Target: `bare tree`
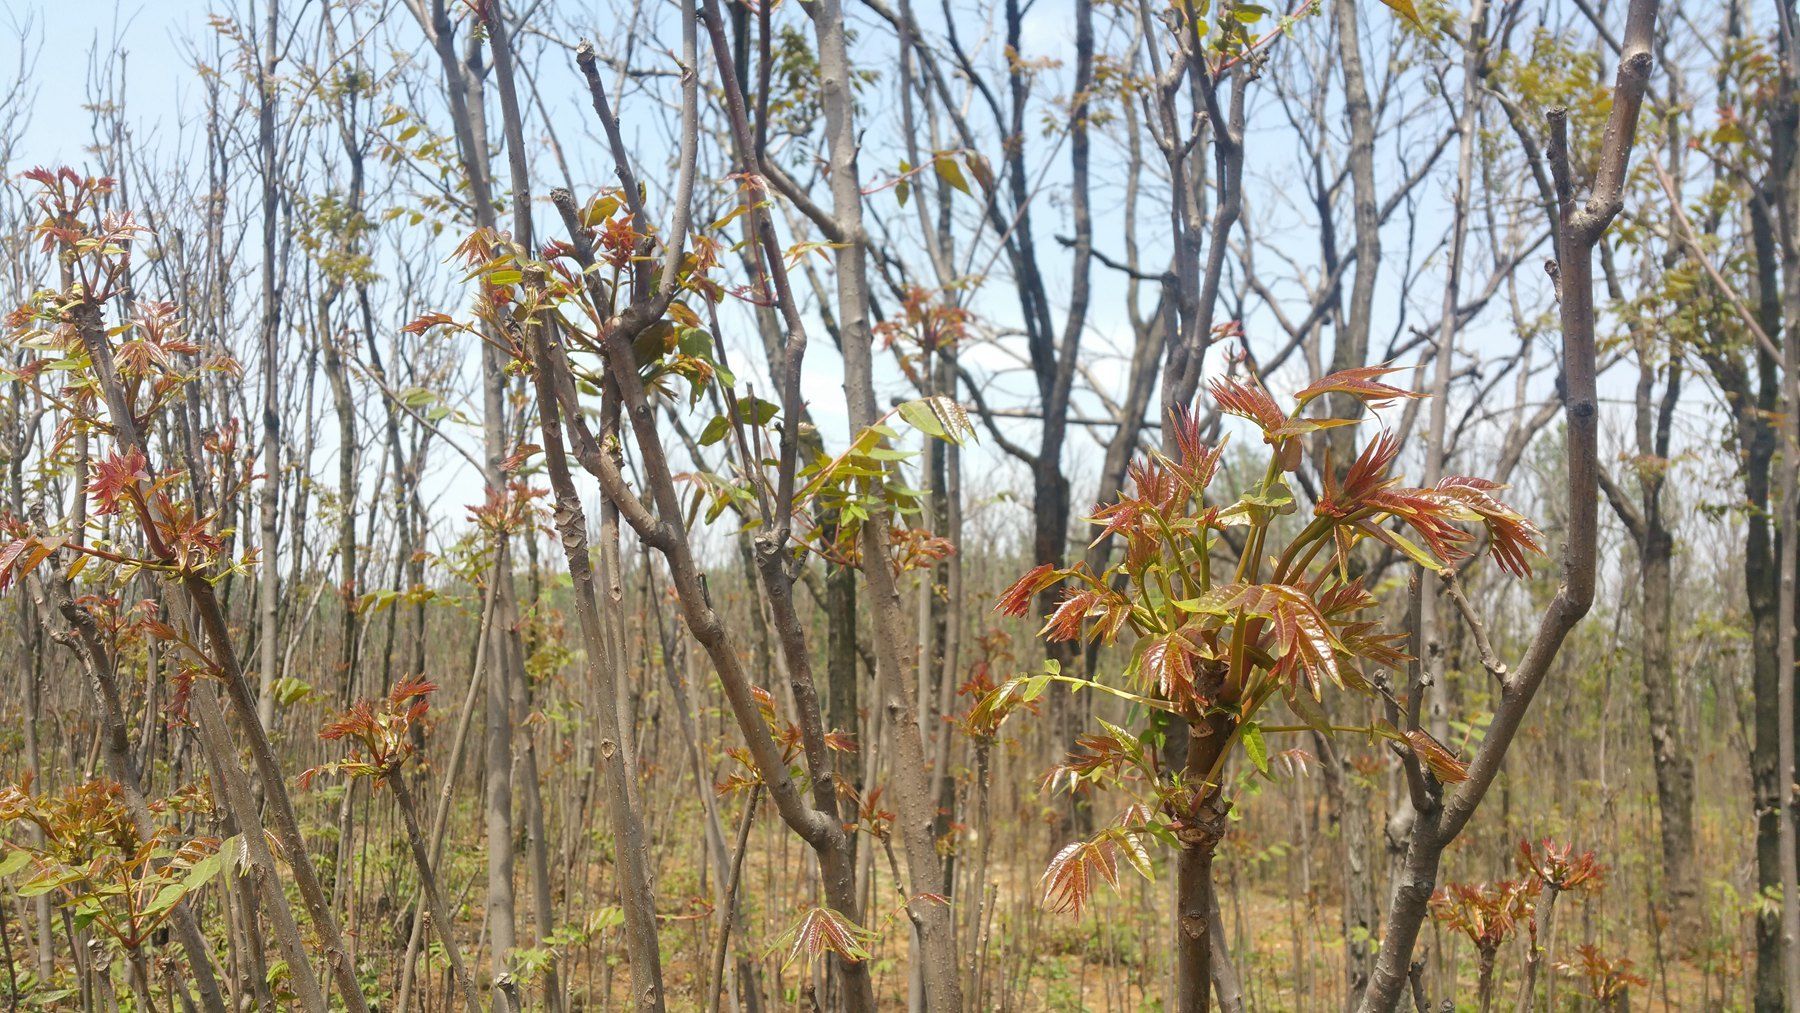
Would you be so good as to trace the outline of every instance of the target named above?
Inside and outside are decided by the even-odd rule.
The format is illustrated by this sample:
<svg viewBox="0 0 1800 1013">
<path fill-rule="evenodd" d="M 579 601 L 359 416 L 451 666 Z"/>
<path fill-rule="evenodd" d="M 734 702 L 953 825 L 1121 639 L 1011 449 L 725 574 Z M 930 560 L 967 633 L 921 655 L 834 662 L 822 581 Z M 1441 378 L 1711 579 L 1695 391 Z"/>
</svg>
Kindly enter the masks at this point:
<svg viewBox="0 0 1800 1013">
<path fill-rule="evenodd" d="M 1566 112 L 1552 110 L 1547 154 L 1559 201 L 1556 271 L 1564 345 L 1561 393 L 1569 430 L 1567 477 L 1569 520 L 1563 551 L 1562 583 L 1517 666 L 1497 673 L 1503 697 L 1467 777 L 1450 792 L 1415 760 L 1407 760 L 1409 789 L 1416 814 L 1384 927 L 1380 957 L 1359 1008 L 1365 1011 L 1393 1010 L 1400 1002 L 1420 925 L 1425 917 L 1444 849 L 1461 833 L 1496 777 L 1501 762 L 1566 637 L 1592 605 L 1596 572 L 1598 477 L 1592 255 L 1595 246 L 1622 207 L 1624 184 L 1638 116 L 1654 62 L 1652 51 L 1658 4 L 1655 0 L 1635 0 L 1630 4 L 1614 96 L 1590 197 L 1578 200 L 1568 160 Z M 1415 684 L 1407 695 L 1415 700 L 1421 688 Z M 1472 625 L 1480 623 L 1472 613 L 1464 616 Z"/>
</svg>

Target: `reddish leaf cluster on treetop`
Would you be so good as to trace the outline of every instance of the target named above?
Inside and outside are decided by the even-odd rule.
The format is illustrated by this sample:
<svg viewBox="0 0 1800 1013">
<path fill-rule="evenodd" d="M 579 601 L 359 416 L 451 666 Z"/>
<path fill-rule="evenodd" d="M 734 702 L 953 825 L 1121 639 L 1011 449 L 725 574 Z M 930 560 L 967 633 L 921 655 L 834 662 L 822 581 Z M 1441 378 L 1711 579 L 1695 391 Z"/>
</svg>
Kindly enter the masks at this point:
<svg viewBox="0 0 1800 1013">
<path fill-rule="evenodd" d="M 1119 535 L 1127 542 L 1122 558 L 1102 573 L 1042 564 L 1029 571 L 1000 596 L 995 610 L 1018 618 L 1028 614 L 1037 595 L 1068 581 L 1071 585 L 1045 619 L 1039 635 L 1049 640 L 1115 641 L 1129 626 L 1140 638 L 1131 668 L 1145 686 L 1178 704 L 1209 705 L 1220 691 L 1202 692 L 1196 682 L 1202 669 L 1223 678 L 1225 697 L 1239 699 L 1257 686 L 1259 670 L 1280 687 L 1302 687 L 1317 699 L 1325 683 L 1367 691 L 1371 683 L 1360 666 L 1393 667 L 1406 661 L 1399 637 L 1358 616 L 1376 603 L 1348 572 L 1349 555 L 1357 540 L 1371 539 L 1434 571 L 1468 558 L 1474 537 L 1462 524 L 1483 525 L 1496 563 L 1515 576 L 1529 573 L 1529 556 L 1542 551 L 1536 526 L 1497 498 L 1498 483 L 1464 476 L 1449 477 L 1428 488 L 1406 487 L 1394 470 L 1401 444 L 1389 433 L 1370 440 L 1340 477 L 1323 446 L 1317 451 L 1322 490 L 1310 521 L 1277 553 L 1275 521 L 1296 506 L 1284 474 L 1298 469 L 1308 446 L 1307 435 L 1356 420 L 1301 415 L 1309 402 L 1329 394 L 1348 396 L 1375 407 L 1416 395 L 1381 381 L 1388 367 L 1364 367 L 1330 375 L 1300 391 L 1294 414 L 1284 411 L 1259 383 L 1227 377 L 1212 382 L 1211 394 L 1220 411 L 1255 423 L 1272 451 L 1262 482 L 1230 504 L 1207 503 L 1207 492 L 1219 472 L 1224 443 L 1205 445 L 1197 413 L 1181 407 L 1169 421 L 1174 455 L 1154 452 L 1129 467 L 1130 488 L 1092 516 L 1100 540 Z M 1245 533 L 1228 577 L 1223 572 L 1224 532 L 1236 528 Z M 1274 571 L 1262 579 L 1266 560 Z"/>
<path fill-rule="evenodd" d="M 301 788 L 308 788 L 319 773 L 342 773 L 350 777 L 370 776 L 379 784 L 391 777 L 418 748 L 413 730 L 423 722 L 429 711 L 429 696 L 439 687 L 420 676 L 397 683 L 387 697 L 379 701 L 360 699 L 347 711 L 321 728 L 320 737 L 327 741 L 349 740 L 354 746 L 348 758 L 331 762 L 303 771 L 299 780 Z"/>
</svg>

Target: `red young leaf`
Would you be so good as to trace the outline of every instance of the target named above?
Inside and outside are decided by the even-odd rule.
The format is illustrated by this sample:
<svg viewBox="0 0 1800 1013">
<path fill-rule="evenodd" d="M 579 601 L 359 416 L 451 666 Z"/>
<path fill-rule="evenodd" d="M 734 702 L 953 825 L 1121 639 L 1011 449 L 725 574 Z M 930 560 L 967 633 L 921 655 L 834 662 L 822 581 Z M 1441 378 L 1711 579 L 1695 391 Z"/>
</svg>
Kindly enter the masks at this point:
<svg viewBox="0 0 1800 1013">
<path fill-rule="evenodd" d="M 1336 657 L 1338 646 L 1326 620 L 1310 597 L 1300 588 L 1282 584 L 1246 585 L 1229 605 L 1234 609 L 1271 620 L 1280 661 L 1275 672 L 1283 676 L 1302 675 L 1312 695 L 1317 699 L 1321 694 L 1321 675 L 1340 687 L 1342 683 Z"/>
<path fill-rule="evenodd" d="M 1324 489 L 1315 511 L 1318 515 L 1339 518 L 1345 517 L 1370 504 L 1371 497 L 1394 486 L 1398 480 L 1389 475 L 1389 470 L 1400 449 L 1397 439 L 1390 433 L 1384 433 L 1379 437 L 1366 443 L 1357 457 L 1345 472 L 1341 483 L 1335 476 L 1336 469 L 1329 466 L 1329 460 L 1323 474 Z"/>
<path fill-rule="evenodd" d="M 1094 841 L 1078 841 L 1065 846 L 1050 862 L 1040 880 L 1041 901 L 1051 912 L 1079 914 L 1090 900 L 1096 877 L 1117 890 L 1117 864 L 1116 845 L 1109 837 Z"/>
<path fill-rule="evenodd" d="M 1521 840 L 1519 847 L 1519 866 L 1522 873 L 1534 876 L 1541 881 L 1559 891 L 1599 891 L 1603 886 L 1606 867 L 1597 861 L 1592 851 L 1575 854 L 1571 845 L 1558 845 L 1545 837 L 1535 849 L 1527 840 Z"/>
<path fill-rule="evenodd" d="M 404 326 L 402 330 L 408 333 L 417 334 L 425 332 L 433 327 L 453 323 L 453 319 L 450 315 L 440 312 L 430 312 L 417 318 Z"/>
<path fill-rule="evenodd" d="M 866 959 L 871 955 L 864 945 L 867 932 L 841 913 L 826 907 L 815 907 L 808 911 L 793 932 L 795 940 L 786 963 L 790 964 L 803 954 L 814 961 L 828 951 L 847 962 L 856 963 Z"/>
<path fill-rule="evenodd" d="M 1138 500 L 1148 506 L 1166 509 L 1173 505 L 1177 489 L 1176 478 L 1170 471 L 1160 466 L 1155 459 L 1135 461 L 1127 469 Z"/>
<path fill-rule="evenodd" d="M 1056 583 L 1062 576 L 1052 564 L 1044 563 L 1033 568 L 1001 594 L 994 607 L 994 611 L 1017 618 L 1024 618 L 1029 612 L 1032 598 L 1042 590 Z"/>
<path fill-rule="evenodd" d="M 1375 597 L 1365 589 L 1363 576 L 1359 576 L 1346 583 L 1335 585 L 1317 599 L 1317 606 L 1321 614 L 1334 621 L 1343 621 L 1352 615 L 1376 607 L 1378 603 Z"/>
<path fill-rule="evenodd" d="M 1224 440 L 1212 447 L 1206 446 L 1201 439 L 1200 421 L 1198 415 L 1187 406 L 1177 405 L 1171 412 L 1171 427 L 1179 457 L 1177 468 L 1189 491 L 1198 494 L 1209 485 L 1216 471 L 1224 450 Z"/>
<path fill-rule="evenodd" d="M 1468 780 L 1469 774 L 1467 765 L 1457 758 L 1454 753 L 1422 729 L 1413 729 L 1404 735 L 1415 757 L 1422 763 L 1443 783 L 1457 783 Z"/>
<path fill-rule="evenodd" d="M 1081 639 L 1083 622 L 1090 617 L 1097 620 L 1087 633 L 1086 639 L 1112 643 L 1130 616 L 1131 601 L 1110 589 L 1083 588 L 1069 590 L 1040 630 L 1040 636 L 1051 641 L 1068 641 Z"/>
<path fill-rule="evenodd" d="M 1468 551 L 1462 546 L 1471 539 L 1469 534 L 1450 522 L 1451 509 L 1444 498 L 1426 490 L 1414 489 L 1387 489 L 1369 496 L 1366 504 L 1405 522 L 1422 539 L 1433 556 L 1442 563 L 1453 563 L 1467 556 Z M 1396 539 L 1390 538 L 1380 524 L 1365 521 L 1360 526 L 1364 532 L 1390 545 L 1395 545 Z"/>
<path fill-rule="evenodd" d="M 318 773 L 337 772 L 353 777 L 372 776 L 378 785 L 395 773 L 417 749 L 413 728 L 428 714 L 428 696 L 439 687 L 421 677 L 414 677 L 399 682 L 383 701 L 359 700 L 348 710 L 322 726 L 319 738 L 328 741 L 349 740 L 356 745 L 346 759 L 331 761 L 302 773 L 301 788 L 308 788 Z"/>
<path fill-rule="evenodd" d="M 1405 633 L 1385 632 L 1380 622 L 1360 621 L 1339 626 L 1336 633 L 1343 658 L 1353 662 L 1366 662 L 1395 672 L 1412 659 L 1404 648 L 1408 638 Z M 1366 689 L 1357 683 L 1367 681 L 1358 670 L 1361 665 L 1340 663 L 1340 674 L 1346 684 Z"/>
<path fill-rule="evenodd" d="M 1092 589 L 1070 589 L 1039 631 L 1041 636 L 1050 641 L 1066 641 L 1079 639 L 1083 622 L 1093 607 L 1098 604 L 1102 596 L 1100 592 Z"/>
<path fill-rule="evenodd" d="M 0 593 L 4 593 L 13 583 L 29 575 L 48 554 L 42 547 L 38 539 L 31 537 L 21 537 L 13 540 L 0 549 Z"/>
<path fill-rule="evenodd" d="M 1186 700 L 1193 693 L 1195 647 L 1180 628 L 1170 633 L 1152 638 L 1144 650 L 1140 663 L 1142 673 L 1164 698 L 1174 701 Z"/>
<path fill-rule="evenodd" d="M 1634 962 L 1627 957 L 1609 958 L 1602 954 L 1591 944 L 1582 944 L 1576 948 L 1580 961 L 1579 966 L 1566 962 L 1558 962 L 1558 967 L 1566 972 L 1578 971 L 1587 979 L 1590 996 L 1605 1007 L 1610 1007 L 1631 987 L 1648 988 L 1648 980 L 1632 970 Z"/>
<path fill-rule="evenodd" d="M 1522 578 L 1530 573 L 1530 564 L 1527 554 L 1544 555 L 1540 531 L 1532 522 L 1493 495 L 1504 487 L 1489 480 L 1464 476 L 1448 476 L 1441 481 L 1435 490 L 1439 495 L 1473 513 L 1487 527 L 1495 560 L 1506 571 Z"/>
<path fill-rule="evenodd" d="M 1247 383 L 1226 375 L 1214 380 L 1209 388 L 1216 403 L 1221 411 L 1248 419 L 1262 429 L 1266 437 L 1283 429 L 1290 420 L 1262 385 L 1253 380 Z"/>
<path fill-rule="evenodd" d="M 1142 502 L 1138 499 L 1121 494 L 1117 501 L 1099 508 L 1088 520 L 1101 528 L 1089 546 L 1096 546 L 1109 537 L 1121 533 L 1133 536 L 1139 532 L 1144 512 Z"/>
<path fill-rule="evenodd" d="M 1309 775 L 1318 762 L 1312 753 L 1302 748 L 1295 747 L 1277 752 L 1270 757 L 1270 763 L 1288 777 L 1295 778 Z"/>
<path fill-rule="evenodd" d="M 514 473 L 533 455 L 541 451 L 541 447 L 536 444 L 525 443 L 519 446 L 514 453 L 503 460 L 500 467 L 503 472 Z"/>
<path fill-rule="evenodd" d="M 1381 407 L 1400 399 L 1426 397 L 1421 393 L 1410 391 L 1379 381 L 1379 377 L 1398 371 L 1398 367 L 1384 366 L 1362 366 L 1341 370 L 1322 377 L 1296 394 L 1297 401 L 1303 405 L 1315 398 L 1330 393 L 1346 394 L 1372 407 Z"/>
<path fill-rule="evenodd" d="M 1484 953 L 1490 955 L 1501 947 L 1512 933 L 1518 921 L 1531 911 L 1531 885 L 1525 882 L 1503 880 L 1490 884 L 1451 883 L 1431 897 L 1430 905 L 1434 918 L 1451 929 L 1462 932 Z"/>
<path fill-rule="evenodd" d="M 142 451 L 134 449 L 125 454 L 113 453 L 95 462 L 93 474 L 87 489 L 99 501 L 95 513 L 99 515 L 118 514 L 121 496 L 138 482 L 149 482 L 147 461 Z"/>
<path fill-rule="evenodd" d="M 1049 864 L 1040 880 L 1041 901 L 1051 912 L 1079 914 L 1091 898 L 1096 879 L 1118 891 L 1118 862 L 1122 858 L 1145 879 L 1152 879 L 1152 865 L 1140 831 L 1151 822 L 1152 816 L 1148 807 L 1132 806 L 1124 812 L 1118 825 L 1102 829 L 1089 840 L 1073 842 L 1059 851 Z"/>
</svg>

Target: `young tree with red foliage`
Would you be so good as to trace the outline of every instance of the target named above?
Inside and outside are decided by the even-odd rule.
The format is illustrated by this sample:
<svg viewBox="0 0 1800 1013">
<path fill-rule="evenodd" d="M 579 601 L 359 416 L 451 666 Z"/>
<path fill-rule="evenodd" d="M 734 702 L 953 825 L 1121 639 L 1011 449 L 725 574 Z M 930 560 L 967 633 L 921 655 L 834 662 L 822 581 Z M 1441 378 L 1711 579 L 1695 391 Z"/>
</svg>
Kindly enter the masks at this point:
<svg viewBox="0 0 1800 1013">
<path fill-rule="evenodd" d="M 308 788 L 319 773 L 341 774 L 350 779 L 370 778 L 375 786 L 390 786 L 403 820 L 414 864 L 421 878 L 431 915 L 457 985 L 471 1013 L 480 1013 L 483 1006 L 455 939 L 453 918 L 433 868 L 429 845 L 421 829 L 417 805 L 403 768 L 418 751 L 435 684 L 420 677 L 400 681 L 382 701 L 361 700 L 320 730 L 321 740 L 346 741 L 354 745 L 349 756 L 304 771 L 299 780 L 300 788 Z"/>
<path fill-rule="evenodd" d="M 1306 415 L 1309 406 L 1333 393 L 1379 408 L 1415 395 L 1382 381 L 1389 368 L 1366 367 L 1334 373 L 1297 392 L 1294 411 L 1285 411 L 1261 384 L 1224 377 L 1210 387 L 1220 411 L 1248 420 L 1261 434 L 1266 462 L 1260 481 L 1230 503 L 1209 499 L 1224 447 L 1203 445 L 1197 413 L 1181 409 L 1170 417 L 1174 454 L 1153 453 L 1131 467 L 1132 488 L 1092 518 L 1102 533 L 1125 540 L 1124 557 L 1104 571 L 1038 566 L 1009 587 L 995 608 L 1022 617 L 1034 596 L 1059 584 L 1068 588 L 1040 634 L 1051 640 L 1129 641 L 1133 650 L 1118 682 L 1088 682 L 1050 667 L 1041 675 L 1017 678 L 996 690 L 986 707 L 1037 695 L 1052 681 L 1107 692 L 1143 706 L 1150 721 L 1135 733 L 1107 723 L 1052 774 L 1052 783 L 1105 782 L 1132 788 L 1139 796 L 1118 823 L 1060 852 L 1046 873 L 1045 900 L 1054 907 L 1079 910 L 1095 879 L 1115 883 L 1114 858 L 1121 854 L 1147 874 L 1141 838 L 1153 837 L 1178 849 L 1178 996 L 1182 1010 L 1209 1006 L 1213 855 L 1227 827 L 1226 763 L 1238 749 L 1265 774 L 1270 764 L 1265 735 L 1281 732 L 1359 733 L 1387 738 L 1404 755 L 1409 781 L 1455 782 L 1468 776 L 1465 766 L 1418 725 L 1420 694 L 1394 692 L 1387 675 L 1408 663 L 1401 635 L 1371 615 L 1378 601 L 1351 572 L 1352 555 L 1361 541 L 1385 544 L 1431 572 L 1447 574 L 1472 551 L 1471 524 L 1485 528 L 1490 555 L 1504 570 L 1522 576 L 1541 547 L 1536 526 L 1499 499 L 1494 482 L 1453 475 L 1428 488 L 1408 487 L 1394 470 L 1401 446 L 1389 433 L 1370 439 L 1339 479 L 1326 443 L 1308 437 L 1356 420 Z M 1358 730 L 1332 725 L 1322 705 L 1326 688 L 1378 696 L 1387 701 L 1388 719 Z M 1284 520 L 1299 508 L 1288 478 L 1310 458 L 1325 482 L 1311 517 L 1297 532 Z M 1298 724 L 1268 725 L 1262 708 L 1279 698 Z"/>
</svg>

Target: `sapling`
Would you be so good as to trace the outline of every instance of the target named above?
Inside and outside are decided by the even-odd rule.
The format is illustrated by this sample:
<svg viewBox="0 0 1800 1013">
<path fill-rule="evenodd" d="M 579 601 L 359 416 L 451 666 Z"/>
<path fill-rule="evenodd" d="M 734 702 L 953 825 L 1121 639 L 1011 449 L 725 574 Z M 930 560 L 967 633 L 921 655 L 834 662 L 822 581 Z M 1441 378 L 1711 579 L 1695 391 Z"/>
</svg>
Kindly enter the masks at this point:
<svg viewBox="0 0 1800 1013">
<path fill-rule="evenodd" d="M 1492 1008 L 1494 971 L 1499 950 L 1513 935 L 1520 920 L 1532 914 L 1531 882 L 1517 880 L 1503 880 L 1491 883 L 1452 883 L 1437 892 L 1430 901 L 1433 917 L 1441 924 L 1468 937 L 1478 952 L 1478 979 L 1477 992 L 1479 1008 L 1485 1013 Z"/>
<path fill-rule="evenodd" d="M 1526 974 L 1518 1004 L 1518 1013 L 1530 1013 L 1534 1002 L 1536 981 L 1544 963 L 1556 964 L 1550 959 L 1554 944 L 1554 918 L 1556 901 L 1561 893 L 1574 891 L 1597 892 L 1603 888 L 1605 867 L 1597 862 L 1592 852 L 1574 853 L 1572 846 L 1555 844 L 1547 838 L 1534 847 L 1529 841 L 1520 841 L 1518 856 L 1520 871 L 1540 884 L 1540 898 L 1530 920 L 1531 945 L 1526 964 Z M 1547 989 L 1551 993 L 1547 998 L 1547 1007 L 1554 1009 L 1553 989 Z"/>
<path fill-rule="evenodd" d="M 415 866 L 419 873 L 431 916 L 457 984 L 469 1010 L 478 1013 L 483 1007 L 455 940 L 452 917 L 432 866 L 431 851 L 420 825 L 416 801 L 403 769 L 418 752 L 420 738 L 416 735 L 429 711 L 429 697 L 438 686 L 419 677 L 398 682 L 386 698 L 378 701 L 360 700 L 337 718 L 323 725 L 319 736 L 328 741 L 347 741 L 353 745 L 349 756 L 308 769 L 301 775 L 300 786 L 307 789 L 319 773 L 338 773 L 352 779 L 370 777 L 375 787 L 390 786 L 404 825 Z"/>
<path fill-rule="evenodd" d="M 1576 949 L 1577 962 L 1565 962 L 1557 965 L 1563 972 L 1581 976 L 1586 983 L 1589 996 L 1604 1013 L 1625 1013 L 1629 1008 L 1629 991 L 1632 986 L 1647 987 L 1648 981 L 1633 970 L 1634 962 L 1628 958 L 1607 956 L 1592 944 L 1583 944 Z"/>
<path fill-rule="evenodd" d="M 1114 884 L 1118 858 L 1149 876 L 1148 838 L 1178 849 L 1177 990 L 1179 1009 L 1209 1007 L 1211 863 L 1227 822 L 1226 766 L 1238 751 L 1262 774 L 1271 769 L 1268 736 L 1280 733 L 1356 733 L 1388 740 L 1401 755 L 1411 781 L 1456 782 L 1467 770 L 1451 750 L 1418 726 L 1418 693 L 1395 694 L 1385 674 L 1406 664 L 1405 638 L 1373 615 L 1378 602 L 1351 565 L 1359 543 L 1381 544 L 1435 574 L 1469 558 L 1475 539 L 1463 525 L 1482 525 L 1489 557 L 1509 574 L 1524 575 L 1541 547 L 1537 527 L 1498 498 L 1499 485 L 1476 477 L 1450 476 L 1427 488 L 1407 487 L 1394 470 L 1402 445 L 1390 432 L 1375 436 L 1341 471 L 1316 432 L 1356 424 L 1356 419 L 1307 416 L 1306 409 L 1328 394 L 1343 395 L 1371 408 L 1418 396 L 1382 381 L 1388 367 L 1362 367 L 1333 373 L 1299 391 L 1289 413 L 1256 380 L 1218 379 L 1210 389 L 1219 410 L 1253 423 L 1263 440 L 1261 477 L 1233 501 L 1208 499 L 1224 453 L 1223 444 L 1204 445 L 1198 414 L 1179 407 L 1169 419 L 1173 453 L 1152 452 L 1130 468 L 1132 487 L 1092 517 L 1101 537 L 1122 536 L 1125 553 L 1103 571 L 1040 565 L 1002 594 L 996 610 L 1022 618 L 1041 591 L 1061 585 L 1066 590 L 1039 633 L 1052 641 L 1129 642 L 1132 651 L 1116 677 L 1088 680 L 1049 667 L 1041 674 L 1009 680 L 983 702 L 991 710 L 1038 696 L 1053 682 L 1109 694 L 1132 703 L 1145 720 L 1134 730 L 1103 721 L 1051 775 L 1051 785 L 1115 784 L 1134 796 L 1119 821 L 1060 851 L 1043 876 L 1042 898 L 1054 908 L 1079 911 L 1097 878 Z M 1387 718 L 1356 729 L 1332 724 L 1323 705 L 1326 688 L 1383 698 Z M 1285 522 L 1299 507 L 1288 478 L 1310 459 L 1323 483 L 1309 520 Z M 1280 699 L 1292 721 L 1271 723 L 1263 708 Z"/>
</svg>

